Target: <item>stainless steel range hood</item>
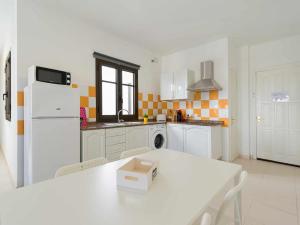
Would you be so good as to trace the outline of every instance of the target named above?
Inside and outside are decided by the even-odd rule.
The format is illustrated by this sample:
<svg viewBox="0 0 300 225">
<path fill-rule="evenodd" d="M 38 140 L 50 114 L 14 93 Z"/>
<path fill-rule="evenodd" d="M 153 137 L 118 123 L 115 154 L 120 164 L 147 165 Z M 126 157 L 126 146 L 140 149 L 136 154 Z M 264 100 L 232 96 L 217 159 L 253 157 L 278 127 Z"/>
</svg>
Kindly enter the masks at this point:
<svg viewBox="0 0 300 225">
<path fill-rule="evenodd" d="M 205 91 L 218 90 L 222 90 L 222 88 L 214 79 L 214 72 L 213 61 L 204 61 L 206 62 L 201 62 L 200 67 L 200 71 L 201 79 L 197 82 L 190 86 L 189 86 L 187 90 L 190 91 L 196 92 Z"/>
</svg>

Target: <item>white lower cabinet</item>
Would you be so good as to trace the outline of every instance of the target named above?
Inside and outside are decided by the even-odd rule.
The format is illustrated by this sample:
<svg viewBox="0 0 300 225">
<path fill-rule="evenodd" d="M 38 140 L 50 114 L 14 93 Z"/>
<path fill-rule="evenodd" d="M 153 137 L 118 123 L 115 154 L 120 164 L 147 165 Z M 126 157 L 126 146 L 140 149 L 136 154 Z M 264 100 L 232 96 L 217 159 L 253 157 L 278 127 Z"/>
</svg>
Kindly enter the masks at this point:
<svg viewBox="0 0 300 225">
<path fill-rule="evenodd" d="M 204 126 L 194 125 L 172 124 L 167 125 L 168 144 L 168 148 L 171 149 L 181 151 L 192 154 L 196 155 L 203 156 L 210 158 L 219 159 L 222 157 L 222 147 L 221 130 L 221 126 Z"/>
<path fill-rule="evenodd" d="M 101 129 L 100 130 L 96 130 L 82 131 L 81 134 L 81 147 L 82 151 L 81 152 L 81 161 L 84 161 L 100 157 L 104 157 L 106 156 L 105 149 L 105 130 Z"/>
<path fill-rule="evenodd" d="M 184 126 L 176 124 L 168 124 L 167 127 L 167 148 L 170 149 L 179 151 L 183 151 L 184 147 Z"/>
<path fill-rule="evenodd" d="M 127 127 L 126 130 L 126 150 L 148 146 L 149 146 L 149 126 L 135 126 L 133 127 Z"/>
<path fill-rule="evenodd" d="M 106 158 L 110 161 L 112 161 L 119 160 L 122 152 L 125 151 L 125 142 L 126 144 L 125 135 L 125 128 L 123 127 L 121 128 L 115 128 L 105 129 L 106 135 Z"/>
</svg>

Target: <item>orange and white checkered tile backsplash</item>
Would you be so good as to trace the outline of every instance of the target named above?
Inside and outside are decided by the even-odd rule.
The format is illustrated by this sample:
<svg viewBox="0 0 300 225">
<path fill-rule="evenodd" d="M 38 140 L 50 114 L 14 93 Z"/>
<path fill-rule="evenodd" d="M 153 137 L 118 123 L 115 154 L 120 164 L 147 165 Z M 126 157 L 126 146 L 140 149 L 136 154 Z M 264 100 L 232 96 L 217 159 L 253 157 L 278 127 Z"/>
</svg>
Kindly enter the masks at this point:
<svg viewBox="0 0 300 225">
<path fill-rule="evenodd" d="M 228 124 L 228 100 L 219 98 L 219 94 L 218 91 L 212 91 L 208 92 L 194 93 L 194 97 L 193 100 L 167 101 L 161 101 L 160 95 L 156 95 L 151 93 L 139 93 L 139 100 L 138 104 L 139 108 L 139 119 L 143 118 L 144 114 L 148 115 L 150 119 L 155 118 L 157 114 L 163 113 L 164 114 L 170 115 L 173 110 L 178 110 L 180 109 L 183 113 L 185 115 L 195 119 L 210 120 L 219 120 L 224 121 L 226 127 Z"/>
<path fill-rule="evenodd" d="M 161 101 L 160 95 L 151 93 L 144 93 L 140 92 L 138 96 L 138 113 L 139 119 L 143 119 L 144 114 L 148 115 L 150 119 L 154 119 L 158 114 L 165 114 L 170 115 L 171 111 L 179 109 L 186 115 L 191 116 L 196 119 L 209 120 L 220 120 L 224 121 L 226 126 L 228 125 L 228 99 L 219 99 L 219 93 L 216 91 L 212 91 L 210 92 L 194 93 L 194 100 L 178 101 Z M 72 84 L 72 88 L 79 88 L 80 94 L 80 106 L 85 108 L 89 123 L 90 122 L 96 122 L 96 90 L 95 86 L 82 85 Z M 17 96 L 17 108 L 18 112 L 17 133 L 19 136 L 24 134 L 24 91 L 18 91 Z"/>
</svg>

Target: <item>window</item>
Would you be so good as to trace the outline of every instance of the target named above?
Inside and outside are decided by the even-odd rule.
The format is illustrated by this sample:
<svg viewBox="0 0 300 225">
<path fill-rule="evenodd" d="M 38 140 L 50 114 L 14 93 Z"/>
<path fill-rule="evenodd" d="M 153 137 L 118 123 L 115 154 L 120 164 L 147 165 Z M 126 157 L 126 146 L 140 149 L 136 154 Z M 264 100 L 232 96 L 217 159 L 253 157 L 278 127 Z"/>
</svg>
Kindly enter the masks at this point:
<svg viewBox="0 0 300 225">
<path fill-rule="evenodd" d="M 5 116 L 6 120 L 11 121 L 11 52 L 10 52 L 6 61 L 5 70 L 5 92 L 3 95 L 3 100 L 5 100 Z"/>
<path fill-rule="evenodd" d="M 124 109 L 124 110 L 120 112 L 120 119 L 127 120 L 138 120 L 138 70 L 139 66 L 107 56 L 98 53 L 94 53 L 96 60 L 96 85 L 97 97 L 96 101 L 97 109 L 97 121 L 117 121 L 117 114 L 119 110 Z"/>
</svg>

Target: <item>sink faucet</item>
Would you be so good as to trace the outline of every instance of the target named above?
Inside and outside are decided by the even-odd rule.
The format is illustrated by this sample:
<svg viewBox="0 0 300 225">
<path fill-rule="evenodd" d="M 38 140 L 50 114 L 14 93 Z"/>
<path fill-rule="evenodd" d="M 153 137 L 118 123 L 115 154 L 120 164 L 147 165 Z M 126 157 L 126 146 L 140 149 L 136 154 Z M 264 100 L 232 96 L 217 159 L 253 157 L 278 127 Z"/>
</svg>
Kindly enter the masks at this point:
<svg viewBox="0 0 300 225">
<path fill-rule="evenodd" d="M 118 123 L 124 122 L 124 120 L 120 120 L 120 117 L 119 119 L 120 115 L 120 112 L 125 111 L 129 114 L 128 110 L 124 109 L 122 109 L 118 111 Z"/>
</svg>

